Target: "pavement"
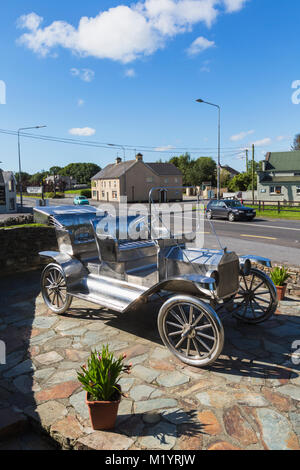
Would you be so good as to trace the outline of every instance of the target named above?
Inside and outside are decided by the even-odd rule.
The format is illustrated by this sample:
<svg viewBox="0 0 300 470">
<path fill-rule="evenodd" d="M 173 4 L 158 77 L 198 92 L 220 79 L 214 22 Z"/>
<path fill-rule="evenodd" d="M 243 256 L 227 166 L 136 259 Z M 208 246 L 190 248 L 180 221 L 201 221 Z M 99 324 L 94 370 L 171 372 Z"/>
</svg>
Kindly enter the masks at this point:
<svg viewBox="0 0 300 470">
<path fill-rule="evenodd" d="M 216 364 L 203 370 L 190 367 L 178 361 L 162 344 L 157 330 L 156 319 L 159 302 L 150 303 L 123 315 L 110 312 L 95 305 L 75 300 L 67 314 L 58 316 L 50 312 L 45 305 L 39 291 L 39 273 L 31 273 L 1 279 L 0 339 L 6 343 L 7 365 L 0 365 L 0 441 L 17 432 L 26 422 L 64 449 L 136 450 L 241 450 L 262 449 L 283 450 L 300 450 L 300 354 L 293 355 L 293 348 L 300 344 L 300 300 L 290 298 L 282 302 L 276 315 L 264 324 L 257 326 L 242 325 L 228 315 L 222 317 L 226 337 L 224 351 Z M 77 379 L 77 372 L 92 350 L 108 343 L 117 354 L 125 352 L 133 366 L 132 373 L 121 378 L 120 384 L 127 397 L 122 399 L 115 431 L 105 432 L 91 429 L 85 395 Z"/>
</svg>

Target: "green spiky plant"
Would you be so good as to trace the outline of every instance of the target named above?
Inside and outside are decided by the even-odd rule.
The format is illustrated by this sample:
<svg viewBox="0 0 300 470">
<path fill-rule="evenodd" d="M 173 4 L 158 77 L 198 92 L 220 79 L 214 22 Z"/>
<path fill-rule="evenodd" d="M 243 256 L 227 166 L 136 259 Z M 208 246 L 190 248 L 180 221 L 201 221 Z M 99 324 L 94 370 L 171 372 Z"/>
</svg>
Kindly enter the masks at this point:
<svg viewBox="0 0 300 470">
<path fill-rule="evenodd" d="M 271 272 L 270 276 L 275 286 L 283 286 L 285 285 L 287 280 L 291 277 L 288 273 L 287 269 L 283 267 L 275 267 Z"/>
<path fill-rule="evenodd" d="M 115 358 L 113 353 L 109 353 L 108 345 L 102 347 L 102 352 L 92 351 L 86 366 L 81 367 L 81 372 L 78 372 L 78 379 L 81 383 L 84 389 L 88 394 L 89 401 L 111 401 L 118 400 L 120 393 L 120 387 L 117 385 L 122 373 L 130 373 L 132 365 L 125 365 L 126 353 L 118 357 L 120 358 Z"/>
</svg>

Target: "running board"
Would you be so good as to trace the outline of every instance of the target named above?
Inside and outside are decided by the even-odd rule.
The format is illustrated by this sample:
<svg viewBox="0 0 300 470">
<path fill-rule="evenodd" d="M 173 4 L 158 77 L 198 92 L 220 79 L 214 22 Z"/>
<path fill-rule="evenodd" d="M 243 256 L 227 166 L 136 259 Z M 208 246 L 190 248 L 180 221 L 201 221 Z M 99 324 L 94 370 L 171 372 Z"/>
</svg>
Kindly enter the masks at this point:
<svg viewBox="0 0 300 470">
<path fill-rule="evenodd" d="M 91 302 L 117 312 L 124 312 L 128 307 L 139 299 L 148 289 L 141 286 L 137 286 L 120 280 L 89 274 L 86 278 L 82 279 L 81 283 L 73 287 L 68 293 L 73 296 L 89 302 Z"/>
</svg>

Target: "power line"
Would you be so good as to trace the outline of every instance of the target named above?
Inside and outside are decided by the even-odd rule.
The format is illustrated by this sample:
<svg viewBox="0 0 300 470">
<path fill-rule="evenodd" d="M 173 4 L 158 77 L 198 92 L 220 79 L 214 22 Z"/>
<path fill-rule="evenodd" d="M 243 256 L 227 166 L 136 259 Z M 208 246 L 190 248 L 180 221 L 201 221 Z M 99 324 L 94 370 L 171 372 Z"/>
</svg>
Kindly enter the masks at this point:
<svg viewBox="0 0 300 470">
<path fill-rule="evenodd" d="M 163 149 L 165 148 L 157 146 L 128 145 L 116 144 L 94 141 L 88 141 L 79 139 L 63 138 L 53 136 L 41 135 L 38 136 L 33 134 L 23 132 L 19 134 L 23 137 L 37 140 L 41 140 L 54 142 L 68 144 L 98 148 L 102 148 L 112 150 L 112 148 L 123 148 L 128 151 L 135 151 L 140 150 L 158 154 L 158 153 L 173 154 L 177 152 L 187 152 L 191 154 L 195 154 L 200 152 L 209 153 L 216 153 L 217 149 L 214 147 L 204 147 L 200 148 L 194 147 L 176 147 Z M 242 148 L 238 147 L 227 147 L 222 149 L 222 154 L 231 153 L 235 151 L 241 152 Z M 16 136 L 17 132 L 12 130 L 0 129 L 0 134 L 3 134 Z"/>
</svg>

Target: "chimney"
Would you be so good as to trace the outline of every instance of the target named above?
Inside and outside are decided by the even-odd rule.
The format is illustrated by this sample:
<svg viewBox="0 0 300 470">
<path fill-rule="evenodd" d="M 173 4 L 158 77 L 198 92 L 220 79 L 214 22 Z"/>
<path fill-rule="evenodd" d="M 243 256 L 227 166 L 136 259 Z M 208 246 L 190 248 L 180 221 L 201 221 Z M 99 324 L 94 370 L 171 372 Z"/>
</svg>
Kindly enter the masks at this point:
<svg viewBox="0 0 300 470">
<path fill-rule="evenodd" d="M 120 164 L 122 161 L 123 160 L 119 157 L 117 157 L 116 160 L 116 165 Z"/>
<path fill-rule="evenodd" d="M 136 156 L 136 161 L 143 161 L 143 155 L 140 153 L 139 152 Z"/>
</svg>

